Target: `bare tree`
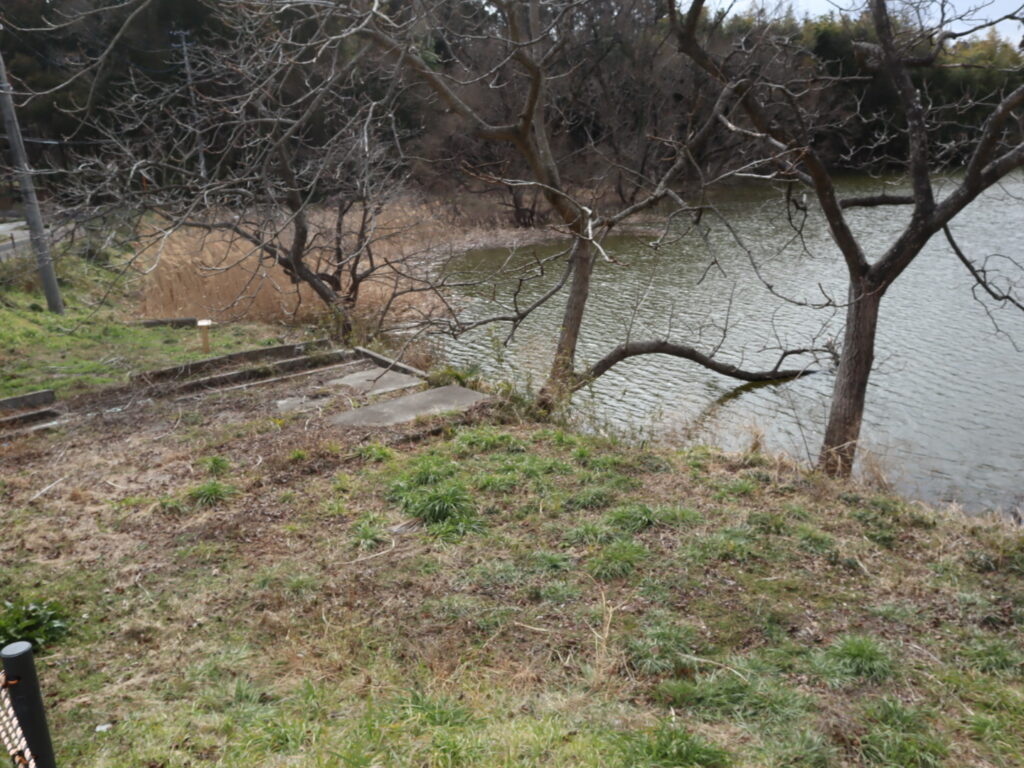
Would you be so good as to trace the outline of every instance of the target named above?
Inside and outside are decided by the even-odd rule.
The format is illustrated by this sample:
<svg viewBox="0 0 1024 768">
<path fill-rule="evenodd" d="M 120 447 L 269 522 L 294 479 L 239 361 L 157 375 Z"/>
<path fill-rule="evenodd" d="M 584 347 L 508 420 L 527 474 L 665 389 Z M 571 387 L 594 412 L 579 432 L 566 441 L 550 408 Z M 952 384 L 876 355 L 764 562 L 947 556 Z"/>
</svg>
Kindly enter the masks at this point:
<svg viewBox="0 0 1024 768">
<path fill-rule="evenodd" d="M 494 318 L 516 324 L 568 284 L 556 349 L 539 402 L 548 406 L 597 377 L 625 358 L 641 354 L 669 354 L 702 364 L 723 374 L 747 380 L 783 380 L 806 374 L 808 368 L 748 371 L 722 363 L 688 345 L 667 340 L 627 341 L 581 373 L 576 371 L 576 349 L 596 263 L 613 260 L 601 244 L 605 236 L 628 219 L 669 199 L 678 213 L 700 214 L 703 207 L 687 205 L 673 185 L 705 150 L 718 125 L 718 118 L 736 102 L 731 89 L 688 115 L 669 137 L 643 136 L 642 147 L 627 151 L 584 131 L 582 144 L 559 156 L 557 140 L 566 128 L 567 103 L 579 110 L 579 89 L 569 98 L 559 102 L 556 90 L 581 64 L 564 54 L 582 36 L 595 36 L 595 20 L 602 12 L 615 11 L 618 29 L 628 29 L 659 6 L 642 0 L 617 4 L 596 0 L 499 0 L 493 3 L 461 4 L 460 8 L 476 8 L 457 17 L 459 25 L 450 24 L 450 2 L 412 4 L 405 15 L 376 14 L 361 32 L 398 65 L 426 85 L 478 140 L 511 145 L 530 173 L 526 178 L 511 178 L 479 169 L 476 176 L 511 189 L 531 188 L 541 192 L 572 241 L 562 279 L 539 300 Z M 614 177 L 624 205 L 601 212 L 598 203 L 610 177 Z M 563 169 L 582 166 L 598 169 L 590 176 L 591 188 L 564 179 Z M 444 65 L 425 58 L 426 28 L 445 51 Z M 482 83 L 504 95 L 498 106 L 475 98 Z M 784 352 L 779 363 L 788 358 L 794 352 Z"/>
<path fill-rule="evenodd" d="M 238 269 L 258 258 L 240 301 L 260 288 L 269 268 L 279 267 L 294 285 L 308 285 L 337 317 L 341 336 L 347 338 L 354 329 L 356 306 L 364 286 L 372 282 L 388 284 L 393 292 L 433 291 L 428 274 L 382 247 L 389 234 L 380 225 L 381 211 L 402 186 L 406 173 L 392 113 L 396 89 L 362 65 L 367 44 L 357 42 L 356 34 L 370 16 L 343 5 L 319 8 L 311 15 L 270 3 L 242 1 L 216 4 L 214 33 L 197 43 L 181 32 L 171 75 L 132 69 L 110 83 L 103 104 L 82 113 L 90 132 L 102 140 L 102 150 L 82 153 L 62 189 L 63 199 L 78 216 L 135 214 L 140 220 L 139 238 L 160 241 L 181 227 L 211 233 L 243 247 L 213 269 Z"/>
<path fill-rule="evenodd" d="M 719 88 L 737 93 L 743 120 L 720 119 L 723 128 L 745 139 L 745 150 L 757 175 L 764 179 L 792 181 L 812 191 L 845 264 L 849 280 L 845 330 L 819 466 L 829 474 L 848 475 L 852 469 L 873 362 L 879 309 L 883 296 L 936 232 L 949 231 L 950 222 L 984 191 L 1024 164 L 1024 86 L 1006 77 L 1007 86 L 988 94 L 965 94 L 954 103 L 938 103 L 914 73 L 919 67 L 942 64 L 943 51 L 950 42 L 1006 19 L 1024 20 L 1024 6 L 1004 17 L 964 27 L 964 20 L 977 15 L 977 8 L 951 16 L 950 4 L 904 3 L 897 21 L 893 19 L 890 1 L 870 0 L 869 9 L 874 39 L 859 42 L 864 71 L 857 74 L 882 80 L 898 94 L 899 114 L 894 117 L 896 131 L 905 132 L 905 154 L 888 159 L 907 171 L 910 194 L 841 198 L 830 168 L 819 152 L 819 138 L 828 131 L 842 131 L 841 123 L 821 110 L 822 92 L 831 79 L 817 75 L 783 80 L 751 65 L 748 53 L 715 54 L 701 37 L 705 1 L 695 0 L 681 13 L 671 6 L 671 20 L 678 47 L 697 66 L 714 78 Z M 846 210 L 892 205 L 907 206 L 912 213 L 901 233 L 881 254 L 867 254 L 847 221 Z M 938 139 L 960 113 L 981 106 L 987 111 L 980 130 L 959 130 L 955 150 Z M 992 286 L 985 271 L 962 256 L 974 279 L 1000 300 L 1020 303 L 1013 285 Z M 937 200 L 936 177 L 950 174 L 951 164 L 958 164 L 952 191 Z M 750 46 L 784 45 L 767 30 L 760 38 L 745 40 Z"/>
</svg>

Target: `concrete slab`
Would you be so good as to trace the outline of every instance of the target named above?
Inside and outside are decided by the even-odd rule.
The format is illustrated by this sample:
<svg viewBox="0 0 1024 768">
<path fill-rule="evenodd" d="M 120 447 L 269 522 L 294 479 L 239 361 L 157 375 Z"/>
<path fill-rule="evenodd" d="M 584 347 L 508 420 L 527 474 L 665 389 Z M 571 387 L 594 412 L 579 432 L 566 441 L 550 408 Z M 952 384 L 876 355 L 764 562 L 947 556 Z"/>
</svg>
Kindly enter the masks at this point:
<svg viewBox="0 0 1024 768">
<path fill-rule="evenodd" d="M 279 412 L 288 413 L 304 410 L 309 402 L 309 398 L 302 396 L 295 396 L 276 401 L 276 407 Z"/>
<path fill-rule="evenodd" d="M 365 427 L 377 427 L 388 426 L 411 421 L 419 417 L 449 412 L 461 412 L 490 398 L 486 395 L 455 385 L 443 387 L 403 396 L 390 401 L 348 411 L 328 418 L 327 423 L 338 426 Z"/>
<path fill-rule="evenodd" d="M 352 373 L 343 377 L 326 382 L 325 387 L 346 387 L 360 394 L 367 395 L 382 394 L 420 385 L 424 382 L 418 377 L 392 370 L 386 370 L 375 366 L 369 369 Z"/>
<path fill-rule="evenodd" d="M 278 411 L 284 413 L 303 412 L 312 411 L 322 407 L 328 403 L 330 399 L 326 394 L 317 393 L 310 395 L 299 395 L 277 400 L 275 404 Z"/>
</svg>

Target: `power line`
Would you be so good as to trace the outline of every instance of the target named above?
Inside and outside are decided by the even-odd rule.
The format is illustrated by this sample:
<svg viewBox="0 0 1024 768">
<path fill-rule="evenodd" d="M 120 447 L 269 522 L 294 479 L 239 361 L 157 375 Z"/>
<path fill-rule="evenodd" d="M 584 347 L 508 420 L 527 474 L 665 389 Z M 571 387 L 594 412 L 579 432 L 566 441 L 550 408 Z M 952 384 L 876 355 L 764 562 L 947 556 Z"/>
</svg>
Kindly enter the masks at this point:
<svg viewBox="0 0 1024 768">
<path fill-rule="evenodd" d="M 112 143 L 112 140 L 76 140 L 50 139 L 26 137 L 22 137 L 22 141 L 26 143 L 61 146 L 68 145 L 102 145 Z M 0 134 L 0 140 L 8 140 L 7 134 Z"/>
</svg>

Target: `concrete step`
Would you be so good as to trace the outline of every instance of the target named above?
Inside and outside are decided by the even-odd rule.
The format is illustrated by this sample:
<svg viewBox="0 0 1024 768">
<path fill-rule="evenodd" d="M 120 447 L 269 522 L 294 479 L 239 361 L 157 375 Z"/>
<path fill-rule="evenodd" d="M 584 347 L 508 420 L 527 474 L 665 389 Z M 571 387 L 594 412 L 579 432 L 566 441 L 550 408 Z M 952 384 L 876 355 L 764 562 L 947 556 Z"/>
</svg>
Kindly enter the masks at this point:
<svg viewBox="0 0 1024 768">
<path fill-rule="evenodd" d="M 328 338 L 313 341 L 252 349 L 140 373 L 131 376 L 132 382 L 155 383 L 171 379 L 183 379 L 213 370 L 243 363 L 294 358 L 309 354 L 329 344 Z"/>
<path fill-rule="evenodd" d="M 286 373 L 324 368 L 334 364 L 347 362 L 357 358 L 353 350 L 341 349 L 310 355 L 306 355 L 246 368 L 239 369 L 184 382 L 170 389 L 170 394 L 183 394 L 206 389 L 221 389 L 246 382 L 270 379 Z"/>
<path fill-rule="evenodd" d="M 38 408 L 50 405 L 56 401 L 54 390 L 41 390 L 26 394 L 0 399 L 0 412 L 11 411 L 16 411 L 29 408 Z"/>
<path fill-rule="evenodd" d="M 48 408 L 38 410 L 21 412 L 7 417 L 0 418 L 0 431 L 4 431 L 46 420 L 51 420 L 62 415 L 60 411 Z"/>
<path fill-rule="evenodd" d="M 487 395 L 455 385 L 443 387 L 407 395 L 384 402 L 348 411 L 329 417 L 326 423 L 337 426 L 358 427 L 380 427 L 409 422 L 421 417 L 450 412 L 462 412 L 480 403 L 491 399 Z"/>
</svg>

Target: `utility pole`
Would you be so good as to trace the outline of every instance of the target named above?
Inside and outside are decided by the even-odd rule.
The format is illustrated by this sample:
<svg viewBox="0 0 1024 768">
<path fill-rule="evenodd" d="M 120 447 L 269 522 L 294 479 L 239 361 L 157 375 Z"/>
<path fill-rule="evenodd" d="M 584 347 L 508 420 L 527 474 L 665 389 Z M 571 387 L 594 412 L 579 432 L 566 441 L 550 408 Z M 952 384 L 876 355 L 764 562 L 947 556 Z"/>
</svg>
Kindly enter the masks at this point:
<svg viewBox="0 0 1024 768">
<path fill-rule="evenodd" d="M 50 312 L 64 314 L 64 307 L 55 273 L 47 236 L 45 230 L 28 160 L 14 107 L 13 90 L 8 81 L 2 54 L 0 52 L 0 107 L 15 169 L 19 177 L 26 218 L 29 226 L 31 243 L 36 256 L 37 267 Z"/>
</svg>

